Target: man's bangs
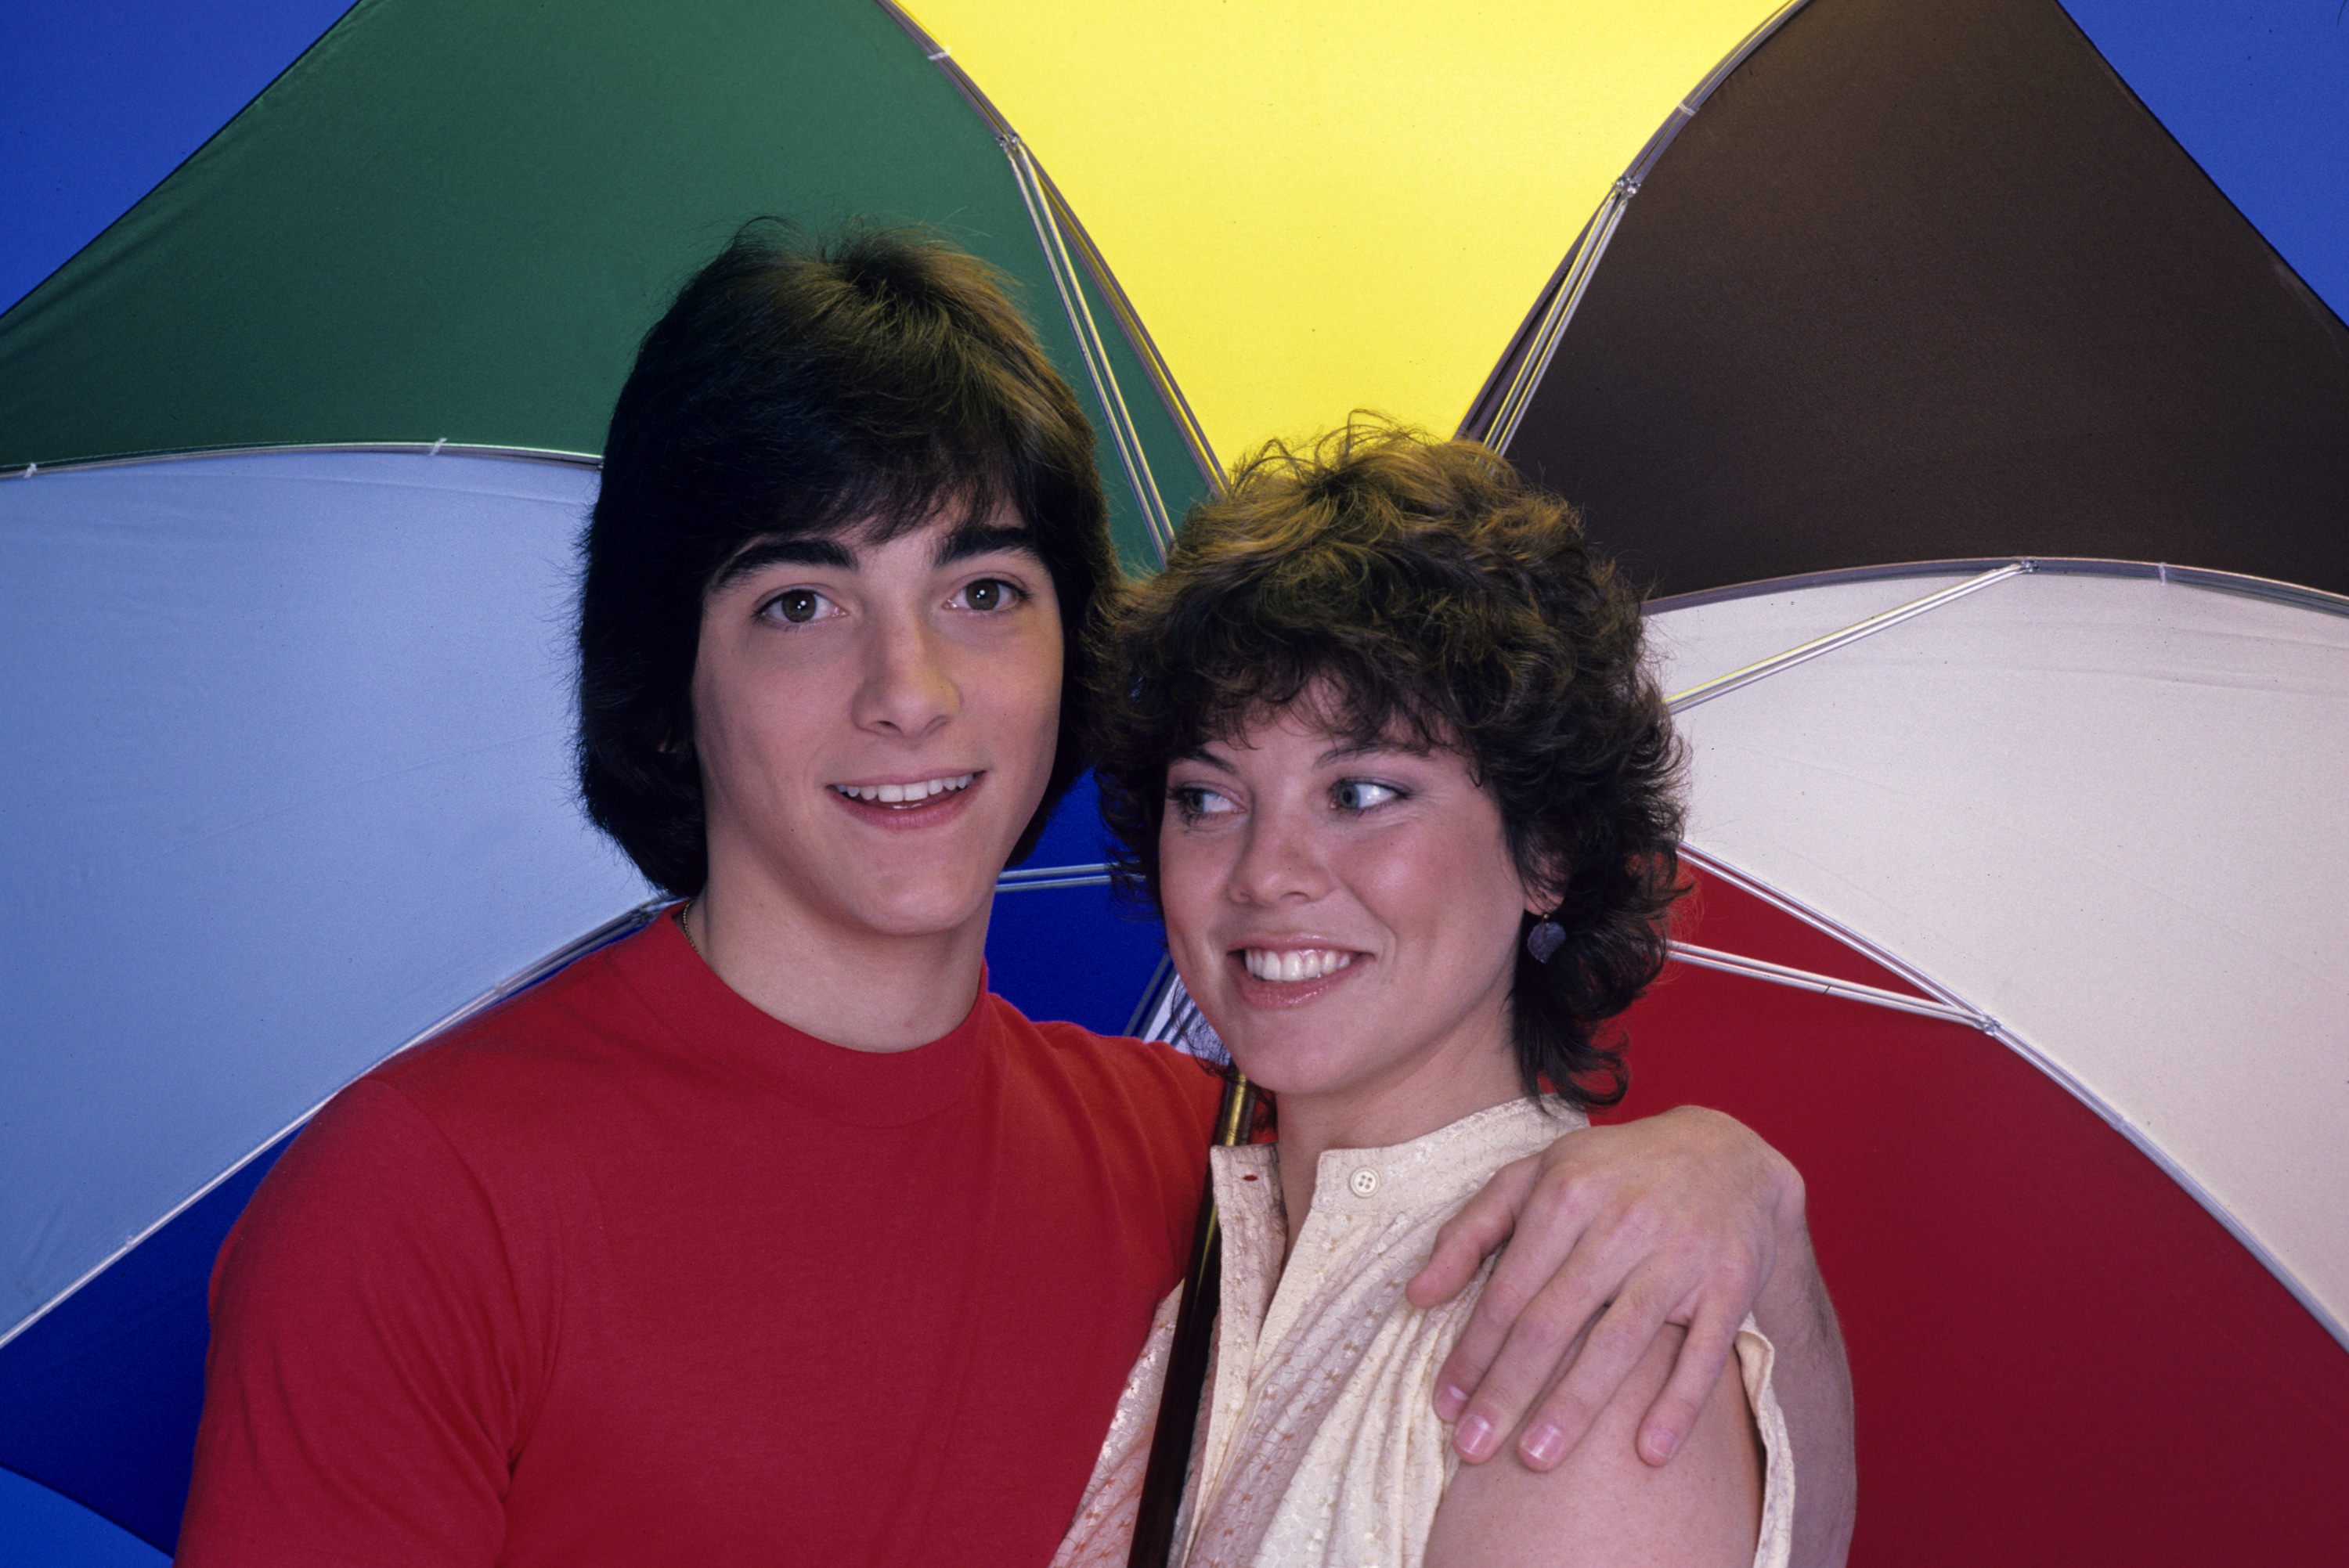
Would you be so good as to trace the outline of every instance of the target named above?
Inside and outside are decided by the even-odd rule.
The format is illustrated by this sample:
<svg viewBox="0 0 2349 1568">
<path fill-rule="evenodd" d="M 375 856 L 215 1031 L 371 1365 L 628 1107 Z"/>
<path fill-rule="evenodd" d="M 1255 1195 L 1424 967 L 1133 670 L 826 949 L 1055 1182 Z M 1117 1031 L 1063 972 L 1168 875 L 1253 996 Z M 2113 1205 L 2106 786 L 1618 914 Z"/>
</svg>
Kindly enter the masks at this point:
<svg viewBox="0 0 2349 1568">
<path fill-rule="evenodd" d="M 791 531 L 802 537 L 831 537 L 872 546 L 885 545 L 945 516 L 956 529 L 982 525 L 1008 506 L 1030 521 L 1012 468 L 1000 453 L 966 453 L 932 442 L 919 450 L 869 453 L 862 464 L 849 468 L 838 486 L 811 502 Z"/>
</svg>

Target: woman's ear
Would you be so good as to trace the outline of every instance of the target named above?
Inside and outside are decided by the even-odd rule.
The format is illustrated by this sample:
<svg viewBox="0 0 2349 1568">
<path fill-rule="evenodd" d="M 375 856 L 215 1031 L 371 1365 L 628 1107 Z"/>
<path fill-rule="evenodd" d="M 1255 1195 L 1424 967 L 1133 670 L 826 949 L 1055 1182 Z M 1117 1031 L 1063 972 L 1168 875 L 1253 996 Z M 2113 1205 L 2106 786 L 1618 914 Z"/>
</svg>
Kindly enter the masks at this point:
<svg viewBox="0 0 2349 1568">
<path fill-rule="evenodd" d="M 1546 917 L 1562 903 L 1571 879 L 1571 868 L 1560 856 L 1543 857 L 1535 873 L 1524 881 L 1524 905 L 1526 913 L 1537 919 Z"/>
</svg>

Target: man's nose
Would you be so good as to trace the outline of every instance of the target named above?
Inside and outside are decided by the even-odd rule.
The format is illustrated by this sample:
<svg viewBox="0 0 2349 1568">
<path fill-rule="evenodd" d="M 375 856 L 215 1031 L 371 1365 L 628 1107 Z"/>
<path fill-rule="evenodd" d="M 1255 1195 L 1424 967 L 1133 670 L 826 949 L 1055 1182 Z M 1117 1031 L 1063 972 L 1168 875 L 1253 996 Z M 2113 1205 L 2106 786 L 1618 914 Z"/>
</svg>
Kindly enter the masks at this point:
<svg viewBox="0 0 2349 1568">
<path fill-rule="evenodd" d="M 960 689 L 947 665 L 941 640 L 917 617 L 898 617 L 876 625 L 867 648 L 865 675 L 859 690 L 856 721 L 862 727 L 889 730 L 911 738 L 926 735 L 959 711 Z"/>
</svg>

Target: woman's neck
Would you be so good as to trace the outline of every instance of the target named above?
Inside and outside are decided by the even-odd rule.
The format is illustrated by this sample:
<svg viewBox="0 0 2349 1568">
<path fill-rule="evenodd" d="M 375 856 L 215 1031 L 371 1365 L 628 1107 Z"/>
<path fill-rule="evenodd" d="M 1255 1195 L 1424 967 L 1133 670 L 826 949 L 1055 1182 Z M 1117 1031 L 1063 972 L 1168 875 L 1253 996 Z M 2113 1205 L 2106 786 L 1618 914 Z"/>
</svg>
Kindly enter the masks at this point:
<svg viewBox="0 0 2349 1568">
<path fill-rule="evenodd" d="M 1525 1092 L 1505 1026 L 1486 1038 L 1421 1061 L 1393 1081 L 1312 1094 L 1280 1093 L 1277 1161 L 1287 1222 L 1288 1249 L 1291 1251 L 1310 1211 L 1321 1154 L 1333 1149 L 1388 1148 L 1425 1136 L 1477 1111 L 1509 1101 Z"/>
</svg>

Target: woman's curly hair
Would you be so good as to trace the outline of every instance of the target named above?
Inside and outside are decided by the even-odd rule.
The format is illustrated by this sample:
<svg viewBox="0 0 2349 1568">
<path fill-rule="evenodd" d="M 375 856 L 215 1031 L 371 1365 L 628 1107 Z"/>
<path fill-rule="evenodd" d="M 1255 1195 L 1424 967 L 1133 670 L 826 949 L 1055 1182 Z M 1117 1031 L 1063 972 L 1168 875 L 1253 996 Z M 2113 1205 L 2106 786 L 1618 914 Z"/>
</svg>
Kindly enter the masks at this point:
<svg viewBox="0 0 2349 1568">
<path fill-rule="evenodd" d="M 1529 1094 L 1547 1087 L 1587 1107 L 1615 1104 L 1628 1085 L 1619 1042 L 1602 1029 L 1657 977 L 1666 958 L 1667 912 L 1679 892 L 1681 755 L 1661 693 L 1643 665 L 1640 606 L 1609 560 L 1593 555 L 1572 507 L 1524 483 L 1502 457 L 1472 441 L 1444 441 L 1359 415 L 1302 452 L 1272 442 L 1242 464 L 1226 496 L 1191 511 L 1163 573 L 1128 593 L 1094 634 L 1094 765 L 1120 888 L 1155 905 L 1168 764 L 1212 739 L 1229 738 L 1321 684 L 1327 720 L 1344 739 L 1456 749 L 1497 804 L 1518 874 L 1551 898 L 1565 940 L 1547 964 L 1535 961 L 1520 936 L 1511 1000 L 1516 1057 Z"/>
</svg>

